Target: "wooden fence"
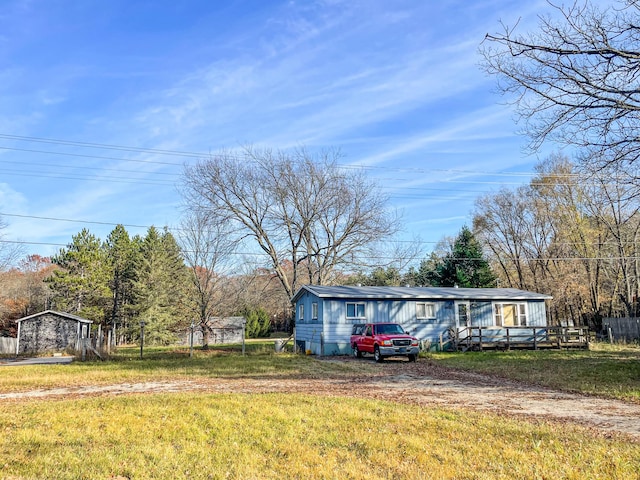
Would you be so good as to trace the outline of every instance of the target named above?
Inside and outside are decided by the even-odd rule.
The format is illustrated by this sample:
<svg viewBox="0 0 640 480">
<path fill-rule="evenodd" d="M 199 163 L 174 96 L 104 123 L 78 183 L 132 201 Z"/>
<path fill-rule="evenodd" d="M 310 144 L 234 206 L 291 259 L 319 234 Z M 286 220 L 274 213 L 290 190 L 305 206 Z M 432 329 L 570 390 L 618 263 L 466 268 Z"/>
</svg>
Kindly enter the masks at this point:
<svg viewBox="0 0 640 480">
<path fill-rule="evenodd" d="M 542 327 L 538 326 L 496 327 L 488 327 L 473 326 L 458 328 L 454 333 L 454 346 L 459 350 L 508 349 L 516 348 L 527 349 L 554 348 L 587 348 L 590 340 L 590 335 L 588 327 L 574 327 L 550 326 Z"/>
<path fill-rule="evenodd" d="M 605 335 L 611 341 L 619 341 L 629 342 L 640 341 L 640 318 L 631 318 L 628 317 L 624 318 L 604 318 L 602 322 Z"/>
<path fill-rule="evenodd" d="M 101 351 L 100 345 L 96 346 L 96 338 L 81 338 L 77 339 L 75 347 L 76 355 L 77 356 L 79 355 L 81 360 L 85 361 L 88 355 L 94 355 L 102 360 L 106 359 L 104 358 L 105 351 Z"/>
<path fill-rule="evenodd" d="M 0 354 L 5 355 L 15 355 L 17 346 L 17 339 L 10 337 L 0 337 Z"/>
</svg>

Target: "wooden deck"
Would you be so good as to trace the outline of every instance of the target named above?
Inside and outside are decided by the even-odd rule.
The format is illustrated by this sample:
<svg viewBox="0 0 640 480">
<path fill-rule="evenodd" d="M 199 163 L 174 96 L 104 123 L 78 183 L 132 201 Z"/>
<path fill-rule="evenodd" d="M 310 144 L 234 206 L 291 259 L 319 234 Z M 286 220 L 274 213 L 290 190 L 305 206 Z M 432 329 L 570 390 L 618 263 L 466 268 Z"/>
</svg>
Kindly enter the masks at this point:
<svg viewBox="0 0 640 480">
<path fill-rule="evenodd" d="M 590 337 L 589 329 L 585 327 L 528 327 L 524 326 L 512 327 L 485 327 L 473 326 L 471 327 L 461 327 L 454 331 L 453 343 L 456 349 L 462 351 L 472 350 L 479 351 L 490 349 L 508 350 L 513 349 L 547 349 L 552 348 L 556 349 L 569 348 L 588 348 Z"/>
</svg>

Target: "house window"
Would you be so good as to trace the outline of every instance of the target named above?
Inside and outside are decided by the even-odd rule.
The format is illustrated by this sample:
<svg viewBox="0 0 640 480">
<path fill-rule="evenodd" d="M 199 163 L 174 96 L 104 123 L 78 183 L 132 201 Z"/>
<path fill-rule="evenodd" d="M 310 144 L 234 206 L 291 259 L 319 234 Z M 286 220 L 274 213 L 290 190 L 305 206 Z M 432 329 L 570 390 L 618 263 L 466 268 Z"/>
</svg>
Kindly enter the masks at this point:
<svg viewBox="0 0 640 480">
<path fill-rule="evenodd" d="M 498 303 L 494 305 L 494 310 L 495 326 L 526 326 L 527 322 L 526 303 Z"/>
<path fill-rule="evenodd" d="M 496 326 L 503 326 L 503 305 L 501 304 L 495 304 L 495 317 L 494 315 L 495 322 L 494 322 Z"/>
<path fill-rule="evenodd" d="M 426 319 L 435 318 L 435 308 L 434 304 L 430 303 L 416 303 L 416 317 L 419 319 Z"/>
<path fill-rule="evenodd" d="M 519 325 L 523 326 L 527 326 L 527 322 L 526 305 L 523 303 L 519 304 L 518 305 L 518 313 Z"/>
<path fill-rule="evenodd" d="M 346 303 L 346 315 L 347 319 L 361 319 L 365 318 L 365 303 Z"/>
<path fill-rule="evenodd" d="M 298 320 L 303 321 L 304 321 L 304 304 L 300 304 L 299 306 L 298 313 Z"/>
<path fill-rule="evenodd" d="M 318 318 L 318 304 L 319 303 L 315 302 L 313 303 L 312 304 L 312 320 L 317 320 Z"/>
</svg>

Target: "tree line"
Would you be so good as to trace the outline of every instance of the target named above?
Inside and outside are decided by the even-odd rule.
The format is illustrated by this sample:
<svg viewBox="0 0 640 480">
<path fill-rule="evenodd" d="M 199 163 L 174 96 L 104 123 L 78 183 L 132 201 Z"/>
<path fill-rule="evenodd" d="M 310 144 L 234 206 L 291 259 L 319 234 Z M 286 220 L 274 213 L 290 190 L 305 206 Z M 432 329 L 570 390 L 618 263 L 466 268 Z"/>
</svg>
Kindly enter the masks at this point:
<svg viewBox="0 0 640 480">
<path fill-rule="evenodd" d="M 539 15 L 537 27 L 527 32 L 520 31 L 519 26 L 503 24 L 500 32 L 487 34 L 480 50 L 483 68 L 497 79 L 498 89 L 514 107 L 521 130 L 529 139 L 531 151 L 538 151 L 544 143 L 569 147 L 575 162 L 553 157 L 540 166 L 537 179 L 514 191 L 506 190 L 479 200 L 475 226 L 491 251 L 501 274 L 511 284 L 554 293 L 554 310 L 558 319 L 583 316 L 597 325 L 600 316 L 636 316 L 638 308 L 638 196 L 640 137 L 640 4 L 637 0 L 615 0 L 611 2 L 578 0 L 565 4 L 549 2 L 550 14 Z"/>
<path fill-rule="evenodd" d="M 103 242 L 86 228 L 73 236 L 70 243 L 50 259 L 34 255 L 26 257 L 17 267 L 6 269 L 0 276 L 3 292 L 0 304 L 0 333 L 7 335 L 15 334 L 15 319 L 48 309 L 59 310 L 86 318 L 105 329 L 113 329 L 120 344 L 138 341 L 141 320 L 145 322 L 145 341 L 155 345 L 174 342 L 178 333 L 187 331 L 193 321 L 205 333 L 209 333 L 208 322 L 200 323 L 198 282 L 208 275 L 219 275 L 214 272 L 205 272 L 204 267 L 194 270 L 189 268 L 183 254 L 184 249 L 169 230 L 150 227 L 144 236 L 130 236 L 124 226 L 118 224 Z M 212 300 L 205 317 L 242 315 L 249 319 L 247 326 L 247 336 L 265 335 L 274 322 L 286 329 L 286 313 L 282 304 L 274 303 L 274 289 L 268 285 L 273 283 L 268 273 L 259 270 L 249 274 L 232 276 L 220 283 L 212 292 Z M 208 346 L 208 336 L 203 336 L 203 345 Z M 251 295 L 249 291 L 263 294 Z"/>
<path fill-rule="evenodd" d="M 2 318 L 7 321 L 48 307 L 80 315 L 108 328 L 116 327 L 122 341 L 136 341 L 140 319 L 145 321 L 148 341 L 165 344 L 192 323 L 202 330 L 204 346 L 208 344 L 208 322 L 211 316 L 244 315 L 251 335 L 265 335 L 273 325 L 281 329 L 291 329 L 290 289 L 300 278 L 309 283 L 394 286 L 509 287 L 551 294 L 549 318 L 554 322 L 586 323 L 597 327 L 601 316 L 637 316 L 640 272 L 640 203 L 633 184 L 622 182 L 611 166 L 606 175 L 594 176 L 563 156 L 554 155 L 536 166 L 537 175 L 527 184 L 514 189 L 504 189 L 477 198 L 472 227 L 464 226 L 456 237 L 444 238 L 428 256 L 404 268 L 392 265 L 350 263 L 333 266 L 329 277 L 306 275 L 319 267 L 308 264 L 309 251 L 300 259 L 286 259 L 288 244 L 283 241 L 277 264 L 243 257 L 238 265 L 238 245 L 247 248 L 240 238 L 248 232 L 230 222 L 221 222 L 201 206 L 187 212 L 175 237 L 168 229 L 149 228 L 145 236 L 132 236 L 119 224 L 103 242 L 84 228 L 50 260 L 35 256 L 27 257 L 18 268 L 3 272 L 4 293 Z M 286 289 L 282 277 L 289 283 Z"/>
<path fill-rule="evenodd" d="M 3 319 L 8 309 L 27 312 L 31 306 L 45 304 L 74 311 L 108 325 L 119 325 L 133 339 L 138 319 L 151 319 L 153 339 L 165 342 L 174 327 L 194 320 L 206 331 L 206 320 L 215 312 L 238 312 L 261 305 L 274 317 L 289 318 L 289 299 L 302 284 L 346 284 L 514 287 L 553 295 L 549 315 L 552 322 L 581 321 L 597 326 L 601 316 L 637 316 L 640 287 L 640 205 L 638 198 L 640 135 L 640 1 L 618 0 L 604 6 L 588 0 L 578 0 L 564 7 L 548 2 L 555 15 L 540 16 L 537 31 L 521 33 L 506 24 L 501 32 L 487 35 L 480 47 L 484 69 L 498 79 L 499 90 L 511 100 L 533 152 L 548 142 L 571 147 L 572 158 L 555 154 L 539 164 L 531 182 L 514 189 L 505 188 L 477 198 L 471 228 L 464 227 L 455 238 L 444 238 L 427 258 L 412 244 L 402 251 L 389 249 L 403 224 L 380 189 L 361 169 L 339 168 L 337 151 L 311 153 L 303 149 L 286 152 L 245 148 L 235 152 L 221 152 L 184 169 L 182 191 L 186 209 L 179 244 L 168 230 L 150 229 L 146 236 L 129 239 L 124 228 L 117 228 L 103 243 L 84 230 L 47 265 L 43 258 L 29 257 L 18 270 L 4 271 L 3 279 L 29 278 L 24 288 L 4 288 Z M 257 329 L 265 327 L 264 312 L 252 316 Z M 12 256 L 0 249 L 0 268 Z M 233 276 L 223 273 L 233 262 L 237 264 Z M 240 265 L 249 266 L 244 274 L 237 274 Z M 385 265 L 374 259 L 391 258 Z"/>
</svg>

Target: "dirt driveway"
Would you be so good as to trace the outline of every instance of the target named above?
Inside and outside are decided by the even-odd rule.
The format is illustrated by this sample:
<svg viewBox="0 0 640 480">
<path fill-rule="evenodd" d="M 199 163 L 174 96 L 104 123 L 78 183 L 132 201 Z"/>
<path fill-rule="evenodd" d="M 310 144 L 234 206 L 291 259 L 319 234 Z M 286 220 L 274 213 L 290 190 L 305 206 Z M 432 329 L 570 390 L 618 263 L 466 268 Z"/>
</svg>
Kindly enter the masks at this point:
<svg viewBox="0 0 640 480">
<path fill-rule="evenodd" d="M 618 433 L 627 434 L 636 441 L 640 441 L 640 405 L 613 400 L 556 391 L 477 374 L 446 369 L 422 360 L 415 363 L 403 361 L 389 361 L 376 366 L 375 374 L 369 373 L 311 378 L 271 378 L 267 377 L 228 379 L 213 379 L 192 381 L 157 382 L 62 388 L 11 393 L 0 393 L 0 400 L 52 397 L 66 397 L 195 391 L 218 393 L 279 393 L 294 392 L 333 396 L 368 397 L 428 406 L 443 406 L 457 408 L 468 408 L 495 412 L 499 414 L 541 418 L 578 423 L 605 433 Z M 336 357 L 317 361 L 344 362 L 369 362 L 345 357 Z"/>
</svg>

